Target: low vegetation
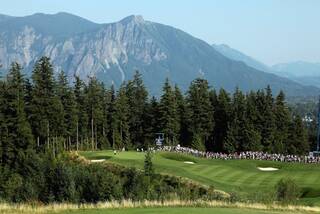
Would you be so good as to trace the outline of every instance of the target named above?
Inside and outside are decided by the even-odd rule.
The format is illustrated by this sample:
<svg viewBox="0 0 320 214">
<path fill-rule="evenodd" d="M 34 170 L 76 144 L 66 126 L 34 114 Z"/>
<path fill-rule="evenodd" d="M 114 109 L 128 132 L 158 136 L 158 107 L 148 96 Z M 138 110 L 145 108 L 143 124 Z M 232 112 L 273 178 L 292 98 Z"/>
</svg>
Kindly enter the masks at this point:
<svg viewBox="0 0 320 214">
<path fill-rule="evenodd" d="M 244 203 L 236 202 L 238 203 L 231 203 L 223 201 L 205 201 L 201 200 L 187 201 L 175 200 L 153 201 L 137 201 L 125 200 L 123 201 L 115 201 L 92 204 L 68 204 L 64 203 L 45 205 L 39 205 L 35 206 L 26 204 L 13 205 L 7 204 L 0 204 L 0 213 L 13 214 L 29 214 L 58 213 L 79 213 L 88 214 L 95 213 L 93 214 L 104 213 L 129 213 L 176 213 L 211 213 L 232 214 L 236 213 L 243 214 L 247 213 L 252 214 L 280 213 L 284 214 L 299 213 L 313 213 L 320 212 L 320 207 L 296 206 L 287 206 L 274 204 Z"/>
<path fill-rule="evenodd" d="M 277 200 L 288 203 L 292 203 L 296 201 L 301 195 L 301 191 L 297 184 L 292 179 L 288 178 L 283 178 L 277 183 L 276 188 L 276 192 Z"/>
<path fill-rule="evenodd" d="M 187 180 L 178 177 L 167 175 L 163 175 L 154 173 L 151 159 L 147 152 L 145 164 L 145 171 L 141 171 L 134 169 L 112 164 L 104 164 L 92 163 L 79 158 L 74 154 L 71 159 L 63 156 L 52 159 L 44 159 L 38 163 L 39 170 L 34 174 L 30 174 L 25 178 L 15 173 L 1 174 L 2 182 L 0 184 L 0 197 L 5 200 L 15 202 L 27 202 L 38 201 L 44 203 L 64 202 L 83 203 L 96 203 L 100 201 L 108 201 L 128 199 L 133 201 L 150 200 L 167 200 L 171 199 L 188 200 L 195 200 L 199 199 L 206 200 L 228 200 L 228 195 L 221 192 L 216 191 L 212 188 Z"/>
</svg>

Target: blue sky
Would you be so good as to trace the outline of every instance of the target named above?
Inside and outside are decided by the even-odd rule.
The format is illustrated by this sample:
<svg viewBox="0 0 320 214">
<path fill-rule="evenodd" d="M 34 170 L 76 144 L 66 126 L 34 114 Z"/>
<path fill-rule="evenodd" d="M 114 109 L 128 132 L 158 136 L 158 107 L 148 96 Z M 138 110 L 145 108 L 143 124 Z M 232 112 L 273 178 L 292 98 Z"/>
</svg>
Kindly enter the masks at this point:
<svg viewBox="0 0 320 214">
<path fill-rule="evenodd" d="M 249 55 L 269 65 L 277 63 L 301 60 L 313 62 L 320 62 L 320 0 L 198 0 L 86 0 L 0 0 L 0 13 L 9 15 L 22 16 L 40 12 L 44 13 L 69 12 L 99 23 L 105 23 L 117 21 L 128 15 L 137 14 L 142 15 L 144 19 L 174 26 L 210 43 L 224 43 Z"/>
</svg>

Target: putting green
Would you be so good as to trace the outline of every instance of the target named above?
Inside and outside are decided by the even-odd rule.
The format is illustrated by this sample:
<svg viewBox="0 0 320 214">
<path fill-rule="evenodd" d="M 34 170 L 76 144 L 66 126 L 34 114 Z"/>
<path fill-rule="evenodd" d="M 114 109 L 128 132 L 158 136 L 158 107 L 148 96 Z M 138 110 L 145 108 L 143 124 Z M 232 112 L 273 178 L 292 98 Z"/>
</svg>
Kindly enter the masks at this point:
<svg viewBox="0 0 320 214">
<path fill-rule="evenodd" d="M 303 189 L 303 197 L 302 201 L 313 204 L 320 205 L 320 165 L 312 164 L 284 163 L 268 161 L 246 160 L 215 160 L 202 158 L 198 158 L 188 155 L 184 155 L 175 153 L 159 152 L 154 154 L 153 163 L 154 163 L 156 172 L 170 174 L 191 179 L 207 185 L 212 185 L 217 189 L 229 192 L 237 192 L 238 194 L 253 195 L 257 195 L 271 192 L 276 184 L 281 178 L 288 177 L 294 179 L 299 186 Z M 132 167 L 143 168 L 144 153 L 132 151 L 126 152 L 120 152 L 114 155 L 112 151 L 97 151 L 95 152 L 82 152 L 79 153 L 89 159 L 106 159 L 106 162 L 112 162 Z M 280 170 L 275 171 L 261 171 L 257 167 L 273 167 Z M 192 162 L 195 164 L 188 164 L 184 162 Z"/>
</svg>

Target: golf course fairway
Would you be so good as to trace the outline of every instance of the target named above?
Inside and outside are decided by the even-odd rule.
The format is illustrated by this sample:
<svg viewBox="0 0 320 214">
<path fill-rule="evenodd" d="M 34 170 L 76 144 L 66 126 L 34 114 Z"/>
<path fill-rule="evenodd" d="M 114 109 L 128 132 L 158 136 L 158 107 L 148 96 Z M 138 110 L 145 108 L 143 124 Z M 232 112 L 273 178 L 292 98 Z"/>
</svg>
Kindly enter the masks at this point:
<svg viewBox="0 0 320 214">
<path fill-rule="evenodd" d="M 288 177 L 292 178 L 299 186 L 303 192 L 300 202 L 307 205 L 320 205 L 320 165 L 314 164 L 290 163 L 285 163 L 269 161 L 249 160 L 222 160 L 199 158 L 193 156 L 176 153 L 164 152 L 156 152 L 153 156 L 153 164 L 157 173 L 161 173 L 184 177 L 206 185 L 212 185 L 217 189 L 229 192 L 234 192 L 240 195 L 254 195 L 254 197 L 259 197 L 260 193 L 264 198 L 266 193 L 272 192 L 276 184 L 281 178 Z M 90 160 L 104 160 L 101 162 L 110 162 L 115 163 L 129 167 L 135 167 L 139 169 L 143 168 L 145 153 L 133 151 L 118 152 L 115 156 L 111 150 L 107 151 L 85 152 L 80 152 L 81 155 Z M 261 171 L 258 167 L 271 167 L 279 169 L 275 171 Z M 194 164 L 188 164 L 192 162 Z"/>
</svg>

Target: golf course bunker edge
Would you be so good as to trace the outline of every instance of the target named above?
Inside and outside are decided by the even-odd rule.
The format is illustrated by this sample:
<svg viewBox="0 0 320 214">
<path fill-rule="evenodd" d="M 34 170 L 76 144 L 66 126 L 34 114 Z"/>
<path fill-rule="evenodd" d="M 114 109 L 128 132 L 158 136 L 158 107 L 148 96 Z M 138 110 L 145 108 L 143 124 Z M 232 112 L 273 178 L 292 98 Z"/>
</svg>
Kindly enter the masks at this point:
<svg viewBox="0 0 320 214">
<path fill-rule="evenodd" d="M 270 167 L 257 167 L 258 170 L 266 172 L 278 171 L 279 169 L 280 168 Z"/>
</svg>

